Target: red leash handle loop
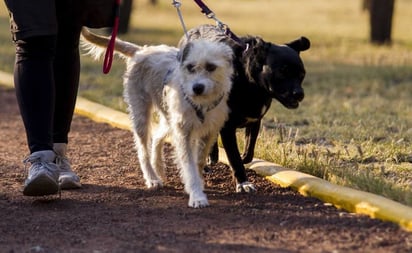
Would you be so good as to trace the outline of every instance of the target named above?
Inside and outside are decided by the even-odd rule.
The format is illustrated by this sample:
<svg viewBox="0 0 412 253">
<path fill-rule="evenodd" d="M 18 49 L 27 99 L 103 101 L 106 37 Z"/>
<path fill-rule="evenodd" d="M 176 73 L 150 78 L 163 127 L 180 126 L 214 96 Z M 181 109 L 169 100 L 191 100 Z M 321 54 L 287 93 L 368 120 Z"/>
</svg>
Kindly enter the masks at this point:
<svg viewBox="0 0 412 253">
<path fill-rule="evenodd" d="M 103 66 L 103 73 L 105 74 L 109 73 L 110 70 L 112 65 L 115 42 L 115 41 L 118 31 L 120 15 L 120 8 L 121 0 L 116 0 L 114 24 L 113 25 L 112 31 L 111 38 L 108 44 L 105 55 Z"/>
</svg>

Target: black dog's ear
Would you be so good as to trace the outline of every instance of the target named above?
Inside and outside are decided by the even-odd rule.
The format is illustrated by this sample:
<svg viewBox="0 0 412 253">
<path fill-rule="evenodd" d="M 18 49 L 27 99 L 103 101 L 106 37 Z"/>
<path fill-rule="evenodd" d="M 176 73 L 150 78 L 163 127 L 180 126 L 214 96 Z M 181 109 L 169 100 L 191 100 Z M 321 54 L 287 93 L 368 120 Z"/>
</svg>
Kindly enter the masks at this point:
<svg viewBox="0 0 412 253">
<path fill-rule="evenodd" d="M 299 52 L 304 51 L 310 48 L 310 41 L 309 39 L 305 37 L 301 37 L 301 38 L 295 40 L 285 44 L 290 47 L 299 53 Z"/>
<path fill-rule="evenodd" d="M 188 42 L 184 47 L 180 49 L 179 53 L 177 54 L 177 58 L 179 62 L 184 62 L 187 57 L 190 51 L 193 46 L 193 43 L 192 42 Z"/>
<path fill-rule="evenodd" d="M 263 66 L 266 64 L 266 60 L 268 56 L 268 52 L 272 44 L 266 42 L 259 37 L 255 37 L 246 41 L 249 45 L 249 49 L 243 53 L 243 57 L 246 75 L 250 82 L 258 82 L 259 76 L 262 71 Z"/>
</svg>

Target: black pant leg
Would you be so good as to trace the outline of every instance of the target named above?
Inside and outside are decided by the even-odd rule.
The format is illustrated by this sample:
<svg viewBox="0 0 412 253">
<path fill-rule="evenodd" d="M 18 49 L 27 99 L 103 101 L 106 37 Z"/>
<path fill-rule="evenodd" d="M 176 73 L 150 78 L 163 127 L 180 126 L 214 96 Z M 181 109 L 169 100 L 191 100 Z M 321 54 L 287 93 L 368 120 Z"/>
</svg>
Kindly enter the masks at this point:
<svg viewBox="0 0 412 253">
<path fill-rule="evenodd" d="M 57 43 L 57 51 L 54 63 L 55 90 L 56 98 L 54 116 L 54 122 L 53 141 L 56 143 L 68 143 L 68 136 L 73 116 L 76 100 L 79 85 L 80 65 L 79 45 L 80 29 L 70 28 L 72 29 L 65 29 L 62 27 L 59 31 Z"/>
<path fill-rule="evenodd" d="M 29 148 L 31 153 L 42 150 L 52 149 L 53 115 L 53 111 L 55 100 L 53 65 L 55 50 L 56 36 L 38 36 L 16 41 L 16 58 L 14 71 L 14 75 L 16 94 L 28 141 Z"/>
</svg>

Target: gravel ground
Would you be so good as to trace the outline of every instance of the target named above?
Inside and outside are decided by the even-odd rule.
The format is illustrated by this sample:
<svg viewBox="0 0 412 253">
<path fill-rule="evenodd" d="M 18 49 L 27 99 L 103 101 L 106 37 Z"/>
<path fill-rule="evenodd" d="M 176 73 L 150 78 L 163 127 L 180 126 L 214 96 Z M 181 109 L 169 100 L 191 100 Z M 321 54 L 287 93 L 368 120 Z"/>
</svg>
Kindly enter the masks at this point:
<svg viewBox="0 0 412 253">
<path fill-rule="evenodd" d="M 412 233 L 406 232 L 394 224 L 339 210 L 316 199 L 304 197 L 289 189 L 277 186 L 248 170 L 248 175 L 259 190 L 254 194 L 236 194 L 230 170 L 225 164 L 217 164 L 205 177 L 206 190 L 211 206 L 203 209 L 192 209 L 187 207 L 188 196 L 184 192 L 177 170 L 170 158 L 172 147 L 165 146 L 167 165 L 167 178 L 164 188 L 156 191 L 147 190 L 144 185 L 133 144 L 132 134 L 128 131 L 117 129 L 105 124 L 96 123 L 84 117 L 75 116 L 70 137 L 69 153 L 74 169 L 82 179 L 83 189 L 62 192 L 61 196 L 37 197 L 26 197 L 22 195 L 22 187 L 27 171 L 22 162 L 27 155 L 26 139 L 14 96 L 14 91 L 0 88 L 0 252 L 249 252 L 383 252 L 412 252 Z"/>
</svg>

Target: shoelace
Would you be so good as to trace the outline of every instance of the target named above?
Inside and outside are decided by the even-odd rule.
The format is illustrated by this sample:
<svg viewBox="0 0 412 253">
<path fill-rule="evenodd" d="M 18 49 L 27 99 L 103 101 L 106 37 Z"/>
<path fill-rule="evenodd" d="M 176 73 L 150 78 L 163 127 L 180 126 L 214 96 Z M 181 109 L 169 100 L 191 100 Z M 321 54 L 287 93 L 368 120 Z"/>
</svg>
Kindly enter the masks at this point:
<svg viewBox="0 0 412 253">
<path fill-rule="evenodd" d="M 44 167 L 45 168 L 49 171 L 52 172 L 49 167 L 48 164 L 51 162 L 43 161 L 42 162 L 41 157 L 37 156 L 33 156 L 31 155 L 23 160 L 24 165 L 25 175 L 26 179 L 29 175 L 29 171 L 31 167 L 34 170 L 39 170 L 40 167 Z M 59 185 L 58 190 L 59 199 L 61 199 L 61 190 Z M 27 169 L 27 164 L 29 163 L 33 166 L 29 166 Z M 43 166 L 38 166 L 40 165 L 42 165 Z M 36 164 L 37 166 L 35 166 Z"/>
<path fill-rule="evenodd" d="M 31 166 L 27 166 L 28 162 L 29 163 L 33 165 L 34 164 L 40 164 L 47 168 L 47 162 L 41 160 L 41 158 L 37 156 L 30 156 L 23 160 L 25 174 L 26 178 L 29 174 L 29 170 Z M 40 167 L 38 166 L 33 166 L 33 169 L 37 170 Z"/>
<path fill-rule="evenodd" d="M 71 170 L 70 167 L 70 162 L 68 158 L 64 156 L 58 155 L 56 155 L 55 162 L 58 166 L 60 170 L 60 172 L 69 172 Z M 61 166 L 62 165 L 64 166 Z"/>
<path fill-rule="evenodd" d="M 44 161 L 41 160 L 41 157 L 35 156 L 29 156 L 23 160 L 25 173 L 25 176 L 28 177 L 30 168 L 34 169 L 32 170 L 37 170 L 42 166 L 43 167 L 50 171 L 48 164 L 48 162 Z M 36 166 L 27 166 L 28 162 L 29 163 L 33 165 L 38 165 Z M 39 166 L 40 164 L 41 166 Z"/>
</svg>

